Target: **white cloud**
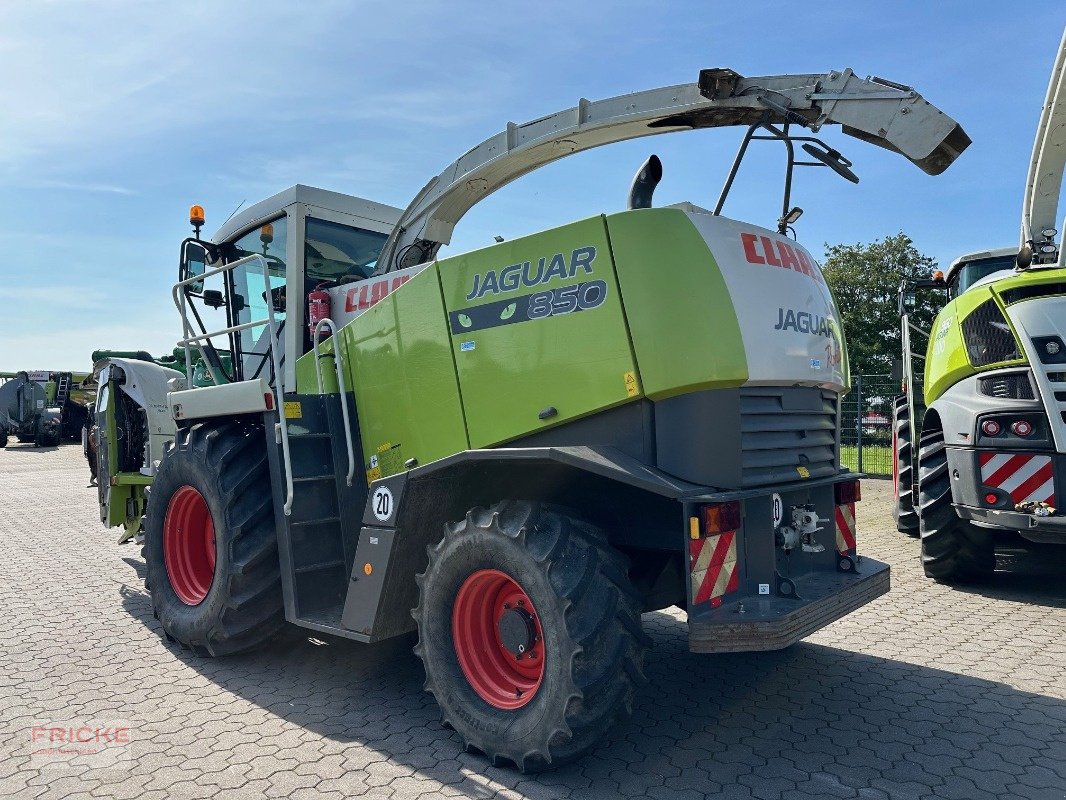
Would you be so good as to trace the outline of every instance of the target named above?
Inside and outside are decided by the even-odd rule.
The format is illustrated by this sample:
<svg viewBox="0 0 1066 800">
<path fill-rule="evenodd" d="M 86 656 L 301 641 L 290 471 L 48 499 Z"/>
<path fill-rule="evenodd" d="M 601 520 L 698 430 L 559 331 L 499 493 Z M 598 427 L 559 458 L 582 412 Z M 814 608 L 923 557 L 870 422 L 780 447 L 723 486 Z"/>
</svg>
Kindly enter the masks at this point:
<svg viewBox="0 0 1066 800">
<path fill-rule="evenodd" d="M 97 349 L 146 350 L 156 356 L 172 352 L 176 339 L 177 324 L 173 326 L 174 333 L 166 333 L 157 323 L 153 325 L 146 322 L 84 322 L 74 319 L 62 326 L 45 325 L 29 330 L 22 328 L 18 333 L 0 334 L 0 371 L 16 371 L 21 369 L 88 370 L 91 366 L 91 353 Z"/>
<path fill-rule="evenodd" d="M 82 183 L 73 181 L 57 180 L 44 180 L 22 185 L 27 188 L 56 189 L 68 191 L 100 193 L 126 195 L 132 195 L 138 193 L 131 189 L 123 186 L 94 183 Z"/>
</svg>

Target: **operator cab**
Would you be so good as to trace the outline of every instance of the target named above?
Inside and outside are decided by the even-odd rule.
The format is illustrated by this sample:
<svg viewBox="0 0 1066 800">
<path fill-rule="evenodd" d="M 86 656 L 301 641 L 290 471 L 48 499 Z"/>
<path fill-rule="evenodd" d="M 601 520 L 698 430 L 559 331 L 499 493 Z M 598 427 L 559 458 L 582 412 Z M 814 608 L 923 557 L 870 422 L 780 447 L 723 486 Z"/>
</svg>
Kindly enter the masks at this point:
<svg viewBox="0 0 1066 800">
<path fill-rule="evenodd" d="M 234 215 L 208 240 L 190 239 L 182 244 L 181 281 L 254 254 L 262 255 L 267 261 L 269 287 L 258 264 L 252 263 L 184 287 L 197 335 L 231 326 L 265 323 L 229 334 L 229 349 L 234 354 L 232 369 L 225 369 L 216 350 L 205 348 L 205 357 L 218 383 L 271 377 L 267 302 L 271 305 L 277 329 L 285 385 L 295 385 L 295 359 L 311 349 L 311 332 L 307 324 L 308 298 L 314 291 L 365 280 L 374 273 L 379 253 L 400 216 L 401 210 L 367 200 L 298 184 Z M 203 217 L 191 219 L 198 232 Z"/>
<path fill-rule="evenodd" d="M 950 299 L 954 299 L 972 287 L 985 284 L 1015 274 L 1016 264 L 1017 248 L 1001 248 L 995 250 L 978 252 L 965 255 L 955 260 L 950 266 L 944 281 Z"/>
</svg>

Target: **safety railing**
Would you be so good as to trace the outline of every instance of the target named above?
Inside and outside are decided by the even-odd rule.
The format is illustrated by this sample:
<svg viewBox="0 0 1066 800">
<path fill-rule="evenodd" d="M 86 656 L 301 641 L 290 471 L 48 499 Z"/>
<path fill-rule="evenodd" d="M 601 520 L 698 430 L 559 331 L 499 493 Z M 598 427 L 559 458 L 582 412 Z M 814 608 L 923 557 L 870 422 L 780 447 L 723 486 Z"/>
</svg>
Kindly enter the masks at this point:
<svg viewBox="0 0 1066 800">
<path fill-rule="evenodd" d="M 322 358 L 333 357 L 339 391 L 348 461 L 348 470 L 346 478 L 347 486 L 352 486 L 355 472 L 355 459 L 352 441 L 353 439 L 346 397 L 346 389 L 343 374 L 342 360 L 340 356 L 340 337 L 336 336 L 337 326 L 330 318 L 318 320 L 313 330 L 312 345 L 319 395 L 323 394 L 322 376 L 320 362 Z M 334 345 L 332 353 L 319 354 L 319 338 L 322 328 L 328 325 L 333 335 Z"/>
<path fill-rule="evenodd" d="M 183 337 L 179 342 L 185 353 L 187 382 L 192 378 L 192 347 L 196 348 L 207 366 L 212 382 L 218 386 L 219 381 L 207 355 L 206 347 L 214 337 L 227 336 L 256 327 L 267 326 L 270 352 L 275 376 L 275 406 L 279 413 L 279 421 L 276 426 L 282 447 L 282 459 L 286 485 L 286 498 L 283 508 L 285 516 L 290 515 L 294 497 L 294 486 L 289 444 L 289 433 L 283 405 L 284 391 L 281 359 L 272 299 L 269 295 L 270 278 L 268 261 L 261 254 L 253 254 L 195 276 L 177 282 L 172 289 L 172 297 L 182 317 Z M 267 319 L 230 326 L 214 331 L 195 334 L 189 317 L 185 287 L 194 283 L 202 284 L 205 279 L 253 264 L 260 266 L 268 296 L 266 298 Z"/>
<path fill-rule="evenodd" d="M 915 361 L 925 361 L 924 354 L 926 347 L 916 352 L 912 343 L 912 336 L 917 333 L 919 337 L 923 337 L 927 346 L 930 342 L 930 332 L 911 322 L 908 314 L 904 313 L 901 318 L 901 331 L 903 366 L 903 379 L 908 407 L 908 419 L 911 425 L 912 437 L 917 436 L 914 432 L 920 430 L 918 413 L 918 403 L 924 403 L 924 398 L 922 392 L 922 380 L 914 375 Z M 920 374 L 924 376 L 924 364 Z"/>
</svg>

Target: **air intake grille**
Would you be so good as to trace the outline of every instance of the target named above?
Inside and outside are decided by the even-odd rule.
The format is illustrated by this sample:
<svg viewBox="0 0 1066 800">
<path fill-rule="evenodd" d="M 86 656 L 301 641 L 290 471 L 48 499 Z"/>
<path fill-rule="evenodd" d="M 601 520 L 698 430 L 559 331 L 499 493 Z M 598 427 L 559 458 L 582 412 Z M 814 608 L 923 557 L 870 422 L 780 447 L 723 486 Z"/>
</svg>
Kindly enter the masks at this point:
<svg viewBox="0 0 1066 800">
<path fill-rule="evenodd" d="M 971 364 L 977 367 L 1018 359 L 1019 355 L 1016 341 L 995 300 L 990 299 L 975 309 L 962 323 L 963 334 Z"/>
<path fill-rule="evenodd" d="M 979 386 L 981 394 L 997 398 L 1029 400 L 1036 399 L 1028 373 L 1010 373 L 980 379 Z"/>
<path fill-rule="evenodd" d="M 755 486 L 832 475 L 837 473 L 837 395 L 833 392 L 807 387 L 749 387 L 741 389 L 740 401 L 742 457 L 742 486 Z M 804 477 L 800 468 L 805 469 L 808 475 Z"/>
</svg>

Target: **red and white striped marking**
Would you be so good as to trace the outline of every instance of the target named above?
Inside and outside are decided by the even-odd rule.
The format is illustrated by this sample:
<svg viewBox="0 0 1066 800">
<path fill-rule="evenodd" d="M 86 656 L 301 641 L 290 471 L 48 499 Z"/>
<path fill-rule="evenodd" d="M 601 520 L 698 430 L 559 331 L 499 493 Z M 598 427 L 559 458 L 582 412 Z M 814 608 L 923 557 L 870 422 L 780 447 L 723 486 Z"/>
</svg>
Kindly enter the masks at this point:
<svg viewBox="0 0 1066 800">
<path fill-rule="evenodd" d="M 836 549 L 840 555 L 854 554 L 856 546 L 855 502 L 836 506 L 835 517 L 836 539 Z"/>
<path fill-rule="evenodd" d="M 1009 494 L 1015 504 L 1030 502 L 1043 502 L 1055 506 L 1054 474 L 1051 456 L 1041 455 L 981 451 L 979 455 L 982 483 L 986 486 L 999 489 Z"/>
<path fill-rule="evenodd" d="M 723 596 L 738 589 L 739 585 L 739 571 L 737 561 L 737 552 L 736 531 L 690 541 L 690 559 L 692 604 L 711 602 L 713 607 L 721 604 Z"/>
</svg>

